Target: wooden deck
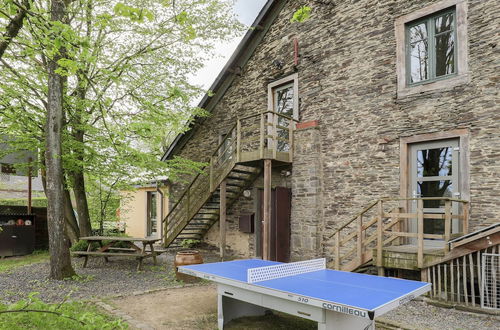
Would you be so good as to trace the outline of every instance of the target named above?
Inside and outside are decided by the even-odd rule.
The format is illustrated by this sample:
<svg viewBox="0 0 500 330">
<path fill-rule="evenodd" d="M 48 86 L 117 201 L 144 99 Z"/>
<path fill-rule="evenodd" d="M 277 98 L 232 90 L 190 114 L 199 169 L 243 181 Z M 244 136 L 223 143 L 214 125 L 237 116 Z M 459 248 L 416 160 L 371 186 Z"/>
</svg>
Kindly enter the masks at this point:
<svg viewBox="0 0 500 330">
<path fill-rule="evenodd" d="M 418 245 L 401 245 L 399 246 L 390 246 L 382 248 L 382 266 L 386 268 L 413 270 L 419 270 L 418 263 Z M 424 246 L 423 253 L 423 261 L 424 265 L 434 263 L 444 257 L 445 253 L 443 248 L 432 246 Z M 373 256 L 376 261 L 377 255 L 377 249 L 373 249 Z"/>
</svg>

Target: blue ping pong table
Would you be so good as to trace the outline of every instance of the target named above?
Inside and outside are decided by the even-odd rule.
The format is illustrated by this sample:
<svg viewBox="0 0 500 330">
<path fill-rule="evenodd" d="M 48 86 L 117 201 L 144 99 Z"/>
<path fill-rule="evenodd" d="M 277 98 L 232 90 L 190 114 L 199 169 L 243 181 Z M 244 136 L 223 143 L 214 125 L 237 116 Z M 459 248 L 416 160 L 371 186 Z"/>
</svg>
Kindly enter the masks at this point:
<svg viewBox="0 0 500 330">
<path fill-rule="evenodd" d="M 374 329 L 374 318 L 383 314 L 401 305 L 430 290 L 431 284 L 429 283 L 332 270 L 326 269 L 326 259 L 318 259 L 289 263 L 284 263 L 254 259 L 233 261 L 184 266 L 179 267 L 179 272 L 216 282 L 218 286 L 218 326 L 221 330 L 230 320 L 244 316 L 264 315 L 266 311 L 271 309 L 316 321 L 320 330 L 333 329 Z"/>
</svg>

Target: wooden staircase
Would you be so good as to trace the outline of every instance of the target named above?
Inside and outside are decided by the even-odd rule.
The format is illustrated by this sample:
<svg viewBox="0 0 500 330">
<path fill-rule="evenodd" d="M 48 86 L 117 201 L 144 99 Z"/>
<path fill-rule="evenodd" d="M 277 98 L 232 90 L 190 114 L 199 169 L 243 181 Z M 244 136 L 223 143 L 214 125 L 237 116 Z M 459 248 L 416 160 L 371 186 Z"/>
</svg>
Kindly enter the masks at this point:
<svg viewBox="0 0 500 330">
<path fill-rule="evenodd" d="M 201 240 L 207 232 L 219 219 L 220 189 L 217 188 L 199 210 L 179 233 L 175 233 L 169 237 L 176 237 L 170 242 L 166 242 L 168 247 L 180 247 L 183 240 Z M 261 168 L 239 165 L 235 165 L 226 178 L 226 196 L 228 209 L 235 202 L 245 189 L 250 186 L 261 172 Z"/>
<path fill-rule="evenodd" d="M 293 151 L 293 131 L 296 125 L 294 119 L 278 113 L 267 111 L 238 119 L 232 128 L 228 131 L 223 140 L 215 149 L 210 158 L 210 164 L 203 169 L 190 183 L 186 188 L 163 221 L 163 243 L 165 247 L 178 247 L 185 240 L 201 240 L 214 223 L 219 220 L 220 192 L 219 187 L 224 180 L 226 184 L 226 207 L 229 208 L 241 195 L 245 189 L 251 185 L 260 174 L 263 160 L 269 159 L 281 164 L 292 163 Z"/>
<path fill-rule="evenodd" d="M 333 247 L 334 251 L 333 268 L 346 271 L 354 271 L 371 261 L 379 270 L 378 274 L 383 274 L 384 268 L 412 270 L 421 270 L 441 259 L 449 252 L 449 242 L 453 239 L 461 236 L 468 231 L 468 201 L 450 198 L 399 198 L 382 198 L 370 204 L 355 216 L 337 229 L 327 239 L 333 239 Z M 444 234 L 430 234 L 424 233 L 424 221 L 444 221 Z M 431 213 L 425 211 L 424 206 L 425 201 L 441 202 L 444 206 L 444 213 Z M 435 246 L 429 246 L 425 240 L 431 240 L 442 243 L 440 247 Z M 456 230 L 459 226 L 461 231 Z M 408 212 L 411 208 L 413 212 Z M 455 227 L 455 231 L 451 230 Z"/>
</svg>

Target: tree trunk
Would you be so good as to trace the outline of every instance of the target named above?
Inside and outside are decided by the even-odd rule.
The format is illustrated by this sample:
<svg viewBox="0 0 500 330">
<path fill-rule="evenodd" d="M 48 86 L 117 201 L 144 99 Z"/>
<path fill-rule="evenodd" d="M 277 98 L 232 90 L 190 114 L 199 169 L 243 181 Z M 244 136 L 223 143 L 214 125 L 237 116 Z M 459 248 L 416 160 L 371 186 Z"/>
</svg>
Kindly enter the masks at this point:
<svg viewBox="0 0 500 330">
<path fill-rule="evenodd" d="M 14 16 L 7 26 L 5 31 L 3 35 L 0 39 L 0 59 L 3 55 L 13 38 L 17 36 L 23 25 L 25 17 L 26 17 L 27 13 L 30 9 L 31 1 L 27 0 L 23 0 L 22 3 L 23 8 L 18 8 L 16 16 Z"/>
<path fill-rule="evenodd" d="M 66 227 L 66 232 L 68 237 L 72 244 L 76 243 L 79 239 L 79 230 L 78 223 L 72 208 L 71 200 L 69 192 L 65 188 L 64 193 L 64 207 Z M 48 194 L 47 189 L 46 176 L 45 171 L 42 171 L 42 176 L 41 174 L 43 188 L 46 195 Z M 42 160 L 42 163 L 45 164 L 45 160 Z"/>
<path fill-rule="evenodd" d="M 68 189 L 64 189 L 64 210 L 66 222 L 66 229 L 70 240 L 72 244 L 76 243 L 79 239 L 80 235 L 80 232 L 78 224 L 71 201 L 70 193 Z"/>
<path fill-rule="evenodd" d="M 85 182 L 83 170 L 84 152 L 83 148 L 84 140 L 84 132 L 81 130 L 76 130 L 74 137 L 78 144 L 78 145 L 75 151 L 78 164 L 77 170 L 73 171 L 71 174 L 73 182 L 73 187 L 78 215 L 78 219 L 80 231 L 80 236 L 90 236 L 92 231 L 91 225 L 87 199 L 85 187 Z"/>
<path fill-rule="evenodd" d="M 61 58 L 57 53 L 49 62 L 48 83 L 48 103 L 46 133 L 46 150 L 47 194 L 48 206 L 47 210 L 49 239 L 50 261 L 50 278 L 59 280 L 73 276 L 75 273 L 71 263 L 71 259 L 69 251 L 69 244 L 65 229 L 64 202 L 63 176 L 62 165 L 62 147 L 61 134 L 63 122 L 63 78 L 55 72 L 58 67 L 57 61 Z M 51 21 L 62 22 L 66 12 L 66 7 L 64 1 L 60 0 L 51 0 Z"/>
</svg>

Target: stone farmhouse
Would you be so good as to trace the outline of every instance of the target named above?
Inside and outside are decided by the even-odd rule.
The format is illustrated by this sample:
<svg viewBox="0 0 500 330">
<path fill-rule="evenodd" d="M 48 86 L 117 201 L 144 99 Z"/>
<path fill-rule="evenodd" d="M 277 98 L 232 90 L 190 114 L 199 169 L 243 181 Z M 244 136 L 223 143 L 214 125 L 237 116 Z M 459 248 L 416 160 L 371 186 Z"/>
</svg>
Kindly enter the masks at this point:
<svg viewBox="0 0 500 330">
<path fill-rule="evenodd" d="M 289 261 L 326 257 L 331 267 L 351 271 L 375 269 L 381 275 L 401 276 L 432 281 L 434 298 L 478 306 L 482 292 L 482 258 L 500 252 L 500 110 L 499 106 L 500 60 L 500 6 L 497 0 L 341 0 L 321 1 L 269 0 L 212 87 L 214 93 L 204 97 L 200 104 L 211 116 L 196 119 L 185 134 L 178 136 L 166 152 L 164 160 L 177 156 L 207 163 L 204 173 L 189 179 L 190 184 L 171 183 L 169 212 L 163 221 L 165 246 L 177 246 L 184 239 L 198 239 L 220 246 L 221 254 Z M 312 9 L 311 18 L 302 22 L 291 22 L 292 14 L 306 2 Z M 496 286 L 497 298 L 488 298 L 490 303 L 500 306 Z"/>
</svg>

